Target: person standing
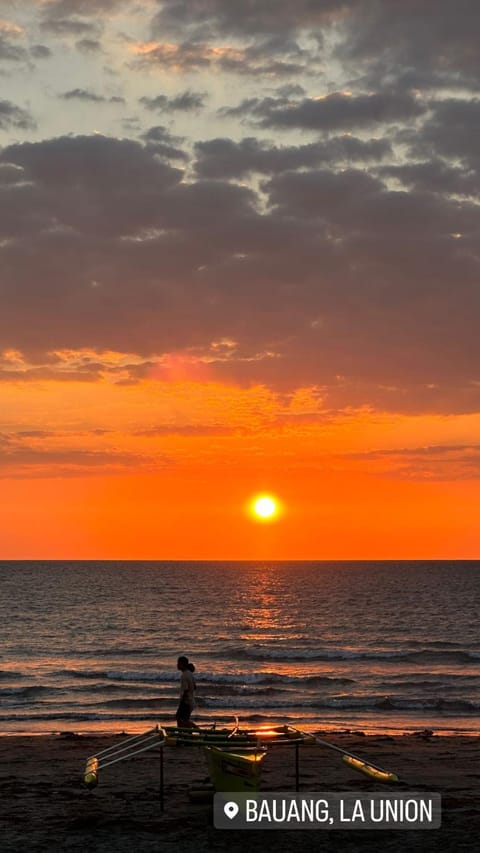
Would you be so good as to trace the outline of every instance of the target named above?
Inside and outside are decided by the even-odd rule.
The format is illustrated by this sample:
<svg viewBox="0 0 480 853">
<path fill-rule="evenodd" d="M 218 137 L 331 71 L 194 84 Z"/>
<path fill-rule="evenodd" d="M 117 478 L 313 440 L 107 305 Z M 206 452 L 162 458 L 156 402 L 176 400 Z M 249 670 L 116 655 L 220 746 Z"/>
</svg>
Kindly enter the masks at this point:
<svg viewBox="0 0 480 853">
<path fill-rule="evenodd" d="M 195 682 L 193 676 L 196 667 L 190 662 L 186 656 L 179 656 L 177 663 L 177 669 L 181 671 L 180 688 L 180 702 L 176 713 L 177 727 L 195 727 L 190 718 L 195 705 L 194 695 L 195 687 Z"/>
</svg>

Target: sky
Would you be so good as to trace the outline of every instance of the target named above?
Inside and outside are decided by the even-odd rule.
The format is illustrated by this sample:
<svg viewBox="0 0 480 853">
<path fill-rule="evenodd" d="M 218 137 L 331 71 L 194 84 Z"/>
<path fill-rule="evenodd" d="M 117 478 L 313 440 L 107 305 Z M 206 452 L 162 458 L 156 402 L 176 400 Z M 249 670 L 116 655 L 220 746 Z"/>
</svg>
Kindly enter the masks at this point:
<svg viewBox="0 0 480 853">
<path fill-rule="evenodd" d="M 466 559 L 479 557 L 480 463 L 480 216 L 479 77 L 480 5 L 473 0 L 153 0 L 0 0 L 0 559 Z M 254 520 L 247 507 L 259 493 L 276 496 L 283 510 L 269 523 Z"/>
</svg>

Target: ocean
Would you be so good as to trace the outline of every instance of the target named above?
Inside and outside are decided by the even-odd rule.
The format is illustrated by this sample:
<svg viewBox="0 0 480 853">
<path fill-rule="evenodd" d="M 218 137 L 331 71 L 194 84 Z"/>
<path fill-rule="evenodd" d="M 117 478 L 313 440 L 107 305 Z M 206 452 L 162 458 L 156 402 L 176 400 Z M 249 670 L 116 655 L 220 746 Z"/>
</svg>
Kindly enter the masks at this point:
<svg viewBox="0 0 480 853">
<path fill-rule="evenodd" d="M 396 732 L 432 729 L 436 732 L 480 732 L 480 637 L 478 627 L 480 604 L 480 562 L 273 562 L 74 562 L 0 562 L 0 595 L 4 613 L 0 654 L 0 734 L 102 731 L 139 732 L 155 724 L 172 724 L 180 693 L 176 658 L 183 653 L 195 664 L 197 706 L 194 718 L 199 724 L 214 721 L 230 724 L 237 715 L 241 723 L 286 722 L 308 729 Z"/>
</svg>

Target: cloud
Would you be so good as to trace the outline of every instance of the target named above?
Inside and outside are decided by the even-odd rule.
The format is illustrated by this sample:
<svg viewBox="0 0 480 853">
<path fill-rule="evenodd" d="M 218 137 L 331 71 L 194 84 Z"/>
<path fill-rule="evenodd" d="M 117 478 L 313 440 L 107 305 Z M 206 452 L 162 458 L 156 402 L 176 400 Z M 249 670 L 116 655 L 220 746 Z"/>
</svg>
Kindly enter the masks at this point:
<svg viewBox="0 0 480 853">
<path fill-rule="evenodd" d="M 177 146 L 186 140 L 182 137 L 172 135 L 165 126 L 159 125 L 150 128 L 142 133 L 141 137 L 157 154 L 166 159 L 172 159 L 187 162 L 189 158 L 188 154 Z"/>
<path fill-rule="evenodd" d="M 28 61 L 29 54 L 26 48 L 22 45 L 18 44 L 18 36 L 22 32 L 15 29 L 2 29 L 0 26 L 0 61 L 17 62 L 23 62 Z"/>
<path fill-rule="evenodd" d="M 11 102 L 6 100 L 0 100 L 0 130 L 8 130 L 12 128 L 27 130 L 35 128 L 36 125 L 34 119 L 28 111 L 19 107 Z"/>
<path fill-rule="evenodd" d="M 414 156 L 441 157 L 451 160 L 461 161 L 466 166 L 477 171 L 480 167 L 480 152 L 477 141 L 480 130 L 480 99 L 449 98 L 431 103 L 430 114 L 417 135 L 405 133 L 400 138 L 410 144 L 410 154 Z"/>
<path fill-rule="evenodd" d="M 221 424 L 217 425 L 205 424 L 173 424 L 169 425 L 165 424 L 161 424 L 145 430 L 136 431 L 134 435 L 139 437 L 154 438 L 169 436 L 185 437 L 190 438 L 198 437 L 199 438 L 212 436 L 217 437 L 234 435 L 239 430 L 236 428 L 230 428 Z"/>
<path fill-rule="evenodd" d="M 91 20 L 83 19 L 77 17 L 65 18 L 60 18 L 49 16 L 41 22 L 41 29 L 50 33 L 61 36 L 65 35 L 80 36 L 88 37 L 90 34 L 94 35 L 99 32 L 99 26 L 97 22 Z"/>
<path fill-rule="evenodd" d="M 48 59 L 53 55 L 51 49 L 44 45 L 40 44 L 36 44 L 31 47 L 30 50 L 31 55 L 36 59 Z"/>
<path fill-rule="evenodd" d="M 365 94 L 354 96 L 350 93 L 336 92 L 319 98 L 305 98 L 300 101 L 292 101 L 284 97 L 276 98 L 269 97 L 244 99 L 238 106 L 221 108 L 220 115 L 231 117 L 249 117 L 261 127 L 290 129 L 295 128 L 322 131 L 350 130 L 378 125 L 383 125 L 403 121 L 411 121 L 422 115 L 427 109 L 417 98 L 409 94 L 385 94 L 381 93 Z"/>
<path fill-rule="evenodd" d="M 156 68 L 161 70 L 179 73 L 211 70 L 242 75 L 260 75 L 273 78 L 298 74 L 309 68 L 313 71 L 312 61 L 309 53 L 297 49 L 292 53 L 291 47 L 285 56 L 274 55 L 270 57 L 271 44 L 259 46 L 254 45 L 237 47 L 212 45 L 192 41 L 179 44 L 167 42 L 142 42 L 130 44 L 130 49 L 136 56 L 132 67 L 139 69 Z"/>
<path fill-rule="evenodd" d="M 195 143 L 195 153 L 197 157 L 195 164 L 196 173 L 201 177 L 230 179 L 243 177 L 251 173 L 273 174 L 299 168 L 311 168 L 321 164 L 332 164 L 356 162 L 371 163 L 378 163 L 392 152 L 390 143 L 383 139 L 362 140 L 349 135 L 345 135 L 324 141 L 294 146 L 277 146 L 270 142 L 252 137 L 244 138 L 239 142 L 226 138 L 218 138 Z"/>
<path fill-rule="evenodd" d="M 0 33 L 5 34 L 16 37 L 23 34 L 24 32 L 23 28 L 16 23 L 4 20 L 0 20 Z"/>
<path fill-rule="evenodd" d="M 381 177 L 393 178 L 405 187 L 412 188 L 416 190 L 444 194 L 462 196 L 476 196 L 480 189 L 480 176 L 478 171 L 465 167 L 453 166 L 440 159 L 416 163 L 415 162 L 398 165 L 380 166 L 376 171 Z"/>
<path fill-rule="evenodd" d="M 57 16 L 62 17 L 79 14 L 78 15 L 95 13 L 101 15 L 114 12 L 116 10 L 126 6 L 128 0 L 95 0 L 95 4 L 92 6 L 91 0 L 35 0 L 40 3 L 45 7 L 44 12 L 51 16 Z"/>
<path fill-rule="evenodd" d="M 476 0 L 461 0 L 454 6 L 447 0 L 426 0 L 420 5 L 414 0 L 406 0 L 400 4 L 393 0 L 382 0 L 376 3 L 361 0 L 349 3 L 349 11 L 336 55 L 343 63 L 350 63 L 351 70 L 367 85 L 392 89 L 470 88 L 478 92 L 478 36 L 480 21 L 480 8 Z"/>
<path fill-rule="evenodd" d="M 108 98 L 91 91 L 79 88 L 74 89 L 66 92 L 57 96 L 65 100 L 78 100 L 86 102 L 99 103 L 125 104 L 125 99 L 120 96 L 112 96 Z"/>
<path fill-rule="evenodd" d="M 94 102 L 105 102 L 106 98 L 88 90 L 78 88 L 71 90 L 64 93 L 58 96 L 66 100 L 80 100 Z"/>
<path fill-rule="evenodd" d="M 87 55 L 92 54 L 100 53 L 102 51 L 102 47 L 101 43 L 98 39 L 88 38 L 83 38 L 78 40 L 75 44 L 76 48 L 81 52 L 87 54 Z"/>
<path fill-rule="evenodd" d="M 17 383 L 39 380 L 90 382 L 105 381 L 118 385 L 133 384 L 148 376 L 156 365 L 156 361 L 149 361 L 134 354 L 109 351 L 98 351 L 84 348 L 77 350 L 68 349 L 44 352 L 43 363 L 32 364 L 26 355 L 18 351 L 7 351 L 0 355 L 0 381 Z"/>
<path fill-rule="evenodd" d="M 123 452 L 115 450 L 55 449 L 39 448 L 20 444 L 14 447 L 0 448 L 0 477 L 9 479 L 62 477 L 86 475 L 122 474 L 127 470 L 150 470 L 164 467 L 168 463 L 164 456 L 156 458 L 130 452 Z"/>
<path fill-rule="evenodd" d="M 184 112 L 197 111 L 204 107 L 207 94 L 206 92 L 195 92 L 188 90 L 173 97 L 169 97 L 165 95 L 159 95 L 153 98 L 145 96 L 139 100 L 148 110 L 155 111 L 171 112 L 180 111 Z"/>
<path fill-rule="evenodd" d="M 480 445 L 466 445 L 436 446 L 432 446 L 369 451 L 362 453 L 344 454 L 343 458 L 362 463 L 367 462 L 369 473 L 376 473 L 383 477 L 407 480 L 434 482 L 468 480 L 480 480 Z"/>
<path fill-rule="evenodd" d="M 24 63 L 31 67 L 31 58 L 36 59 L 45 59 L 51 56 L 51 51 L 47 46 L 40 44 L 34 44 L 29 47 L 23 43 L 19 43 L 19 39 L 25 40 L 25 33 L 22 28 L 14 24 L 0 20 L 0 61 Z"/>
<path fill-rule="evenodd" d="M 42 29 L 55 35 L 61 35 L 84 36 L 88 40 L 91 34 L 94 35 L 99 33 L 108 17 L 126 5 L 125 0 L 97 0 L 93 3 L 89 0 L 51 0 L 41 5 L 40 25 Z"/>
<path fill-rule="evenodd" d="M 153 31 L 171 33 L 177 35 L 186 33 L 210 33 L 213 37 L 217 35 L 233 35 L 247 37 L 267 34 L 294 35 L 304 29 L 319 29 L 332 20 L 332 16 L 342 15 L 342 8 L 349 5 L 335 0 L 322 0 L 322 3 L 313 3 L 309 0 L 299 0 L 294 4 L 285 0 L 263 0 L 263 2 L 227 3 L 222 0 L 199 0 L 194 5 L 186 0 L 165 0 L 153 21 Z"/>
<path fill-rule="evenodd" d="M 381 170 L 398 164 L 366 159 L 358 169 L 334 159 L 349 152 L 344 137 L 322 140 L 320 147 L 275 145 L 261 141 L 207 140 L 196 148 L 198 163 L 208 163 L 204 174 L 191 177 L 165 162 L 162 147 L 178 149 L 181 141 L 160 126 L 145 132 L 143 142 L 97 135 L 66 137 L 8 146 L 0 153 L 0 242 L 2 255 L 0 349 L 22 352 L 31 371 L 49 371 L 50 376 L 90 376 L 90 381 L 137 382 L 146 377 L 168 383 L 171 372 L 164 365 L 177 353 L 187 377 L 244 386 L 263 385 L 286 394 L 297 387 L 321 386 L 326 408 L 369 405 L 390 411 L 476 411 L 480 405 L 480 343 L 476 321 L 480 309 L 478 239 L 480 216 L 478 206 L 468 197 L 460 199 L 437 186 L 442 174 L 416 181 L 408 190 L 392 189 L 393 174 Z M 47 353 L 87 349 L 95 354 L 87 359 L 56 363 Z M 264 170 L 261 184 L 236 183 L 247 168 Z M 98 354 L 109 350 L 131 355 L 120 363 L 108 363 Z M 212 349 L 212 341 L 233 340 L 227 356 Z M 374 153 L 369 140 L 358 140 L 357 151 Z M 334 158 L 319 166 L 312 164 L 317 155 Z M 224 161 L 214 175 L 215 156 Z M 2 368 L 12 377 L 12 365 Z"/>
<path fill-rule="evenodd" d="M 166 0 L 153 18 L 152 36 L 172 36 L 179 42 L 201 42 L 214 45 L 223 39 L 235 39 L 257 45 L 262 41 L 274 38 L 277 42 L 277 56 L 282 55 L 281 44 L 307 38 L 317 43 L 317 57 L 337 62 L 350 77 L 350 84 L 365 91 L 382 89 L 389 92 L 459 88 L 478 92 L 478 36 L 480 11 L 477 0 L 461 0 L 454 6 L 447 0 L 424 0 L 420 7 L 416 0 L 375 0 L 323 0 L 317 4 L 306 0 L 292 4 L 286 0 L 270 0 L 260 3 L 227 3 L 222 0 L 200 0 L 194 4 L 184 0 Z"/>
</svg>

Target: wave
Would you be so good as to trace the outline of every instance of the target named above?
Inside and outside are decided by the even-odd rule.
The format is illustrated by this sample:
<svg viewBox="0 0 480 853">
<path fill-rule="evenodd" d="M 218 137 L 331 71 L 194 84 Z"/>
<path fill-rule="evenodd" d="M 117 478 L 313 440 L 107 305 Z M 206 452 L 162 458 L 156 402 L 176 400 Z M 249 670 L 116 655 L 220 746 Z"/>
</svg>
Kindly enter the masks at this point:
<svg viewBox="0 0 480 853">
<path fill-rule="evenodd" d="M 49 673 L 53 677 L 86 679 L 84 680 L 99 679 L 138 682 L 147 681 L 154 682 L 175 681 L 179 681 L 179 675 L 170 672 L 136 671 L 119 670 L 91 669 L 82 670 L 74 669 L 63 669 Z"/>
<path fill-rule="evenodd" d="M 360 660 L 417 662 L 418 663 L 473 663 L 480 660 L 480 653 L 464 650 L 436 650 L 423 648 L 418 651 L 412 651 L 408 649 L 393 650 L 383 649 L 306 649 L 302 647 L 281 649 L 268 647 L 254 646 L 244 646 L 229 650 L 231 655 L 239 659 L 284 661 L 293 662 Z"/>
<path fill-rule="evenodd" d="M 32 699 L 46 694 L 53 695 L 57 695 L 64 692 L 61 688 L 57 688 L 44 685 L 29 685 L 31 686 L 19 687 L 10 687 L 0 688 L 0 697 L 8 697 L 10 696 L 19 698 Z"/>
<path fill-rule="evenodd" d="M 441 641 L 407 640 L 407 645 L 411 647 L 421 647 L 425 649 L 435 648 L 442 649 L 462 649 L 463 645 L 457 642 L 441 640 Z"/>
<path fill-rule="evenodd" d="M 242 720 L 252 719 L 256 716 L 278 716 L 280 711 L 282 720 L 290 718 L 301 719 L 303 715 L 321 721 L 322 713 L 328 717 L 332 712 L 360 712 L 369 716 L 381 712 L 388 712 L 394 721 L 396 714 L 415 713 L 422 715 L 435 713 L 440 716 L 478 716 L 480 702 L 471 700 L 458 701 L 428 700 L 419 698 L 403 699 L 386 697 L 375 700 L 370 697 L 334 697 L 318 702 L 311 701 L 303 702 L 276 701 L 269 703 L 243 702 L 227 703 L 213 698 L 207 699 L 197 708 L 196 719 L 200 720 L 205 712 L 217 716 L 217 712 L 228 712 L 229 717 L 238 712 Z M 153 703 L 139 699 L 111 705 L 105 703 L 101 707 L 106 709 L 102 712 L 99 705 L 95 705 L 63 711 L 12 713 L 4 708 L 0 714 L 0 723 L 12 721 L 47 721 L 54 723 L 69 721 L 73 722 L 111 720 L 125 721 L 132 720 L 158 720 L 159 712 L 165 717 L 173 717 L 176 706 L 168 703 Z"/>
<path fill-rule="evenodd" d="M 174 705 L 171 697 L 164 697 L 146 698 L 142 697 L 137 699 L 127 699 L 129 698 L 108 700 L 100 703 L 92 703 L 90 707 L 119 708 L 141 708 L 139 707 L 163 708 L 168 707 L 173 709 Z M 176 707 L 178 703 L 175 703 L 175 709 Z"/>
<path fill-rule="evenodd" d="M 480 702 L 472 700 L 446 700 L 434 697 L 430 699 L 426 698 L 379 697 L 365 696 L 344 696 L 340 697 L 327 697 L 320 699 L 303 699 L 299 701 L 278 699 L 266 702 L 261 699 L 235 699 L 233 703 L 214 697 L 203 697 L 201 708 L 207 708 L 232 709 L 232 705 L 237 709 L 246 709 L 261 708 L 265 710 L 284 709 L 296 709 L 300 711 L 307 708 L 320 710 L 325 709 L 348 710 L 361 709 L 365 711 L 435 711 L 445 713 L 459 712 L 477 714 L 480 707 Z"/>
<path fill-rule="evenodd" d="M 239 685 L 268 685 L 278 683 L 296 685 L 309 685 L 348 684 L 355 683 L 354 679 L 346 677 L 333 677 L 312 675 L 298 676 L 268 671 L 257 673 L 219 673 L 206 671 L 199 673 L 196 677 L 197 684 L 208 683 Z M 50 673 L 52 677 L 87 679 L 85 680 L 100 679 L 125 682 L 179 683 L 179 675 L 169 670 L 156 672 L 128 670 L 85 670 L 65 669 Z"/>
<path fill-rule="evenodd" d="M 64 721 L 70 721 L 76 723 L 84 721 L 116 721 L 120 722 L 129 721 L 149 721 L 147 720 L 157 721 L 159 715 L 138 714 L 124 713 L 120 714 L 108 713 L 103 714 L 97 712 L 93 713 L 86 711 L 79 712 L 50 713 L 8 714 L 0 713 L 0 723 L 5 722 L 30 722 L 34 721 L 56 723 Z"/>
<path fill-rule="evenodd" d="M 0 670 L 0 680 L 6 680 L 21 679 L 27 677 L 26 674 L 20 671 L 8 670 Z"/>
<path fill-rule="evenodd" d="M 80 656 L 92 658 L 99 657 L 113 657 L 135 655 L 150 656 L 155 657 L 158 653 L 152 645 L 138 646 L 138 647 L 126 645 L 125 646 L 117 645 L 113 648 L 93 648 L 95 649 L 84 648 Z"/>
</svg>

